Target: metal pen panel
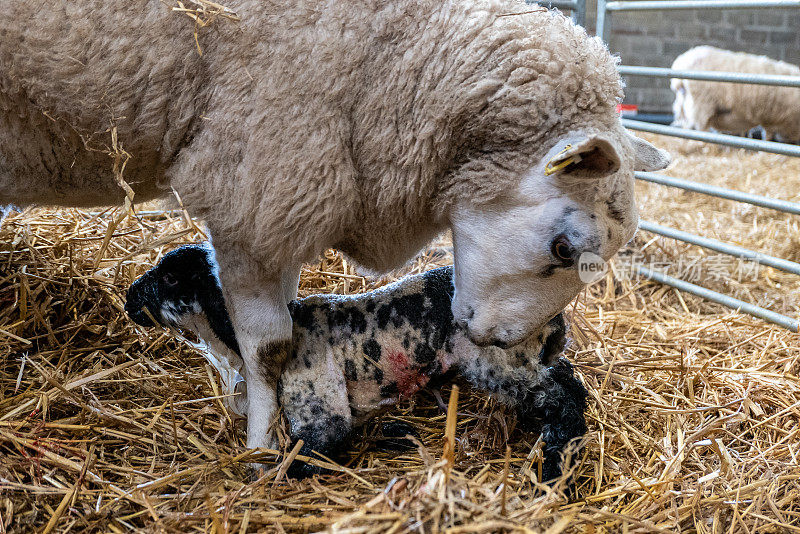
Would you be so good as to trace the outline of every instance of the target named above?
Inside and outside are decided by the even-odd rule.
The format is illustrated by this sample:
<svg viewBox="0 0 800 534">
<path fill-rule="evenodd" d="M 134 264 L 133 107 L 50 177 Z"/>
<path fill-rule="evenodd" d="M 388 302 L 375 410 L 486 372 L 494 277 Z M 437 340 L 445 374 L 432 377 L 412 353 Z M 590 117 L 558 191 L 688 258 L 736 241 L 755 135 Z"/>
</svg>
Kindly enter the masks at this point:
<svg viewBox="0 0 800 534">
<path fill-rule="evenodd" d="M 765 320 L 783 327 L 795 332 L 800 332 L 800 321 L 790 317 L 709 289 L 685 281 L 645 267 L 639 267 L 637 270 L 638 274 L 650 280 L 671 286 L 677 289 L 700 297 L 705 299 Z"/>
<path fill-rule="evenodd" d="M 572 14 L 572 18 L 575 23 L 582 26 L 585 26 L 586 14 L 586 0 L 575 0 L 575 7 Z"/>
<path fill-rule="evenodd" d="M 531 4 L 536 4 L 541 5 L 548 8 L 555 8 L 561 10 L 574 10 L 576 6 L 576 2 L 573 0 L 542 0 L 538 1 L 525 2 Z"/>
<path fill-rule="evenodd" d="M 597 0 L 597 34 L 608 44 L 613 12 L 649 11 L 653 10 L 720 9 L 800 8 L 800 0 L 649 0 L 615 1 Z M 623 125 L 629 129 L 717 144 L 731 147 L 796 157 L 800 157 L 800 146 L 745 138 L 721 133 L 684 129 L 640 120 L 622 119 Z M 800 88 L 800 76 L 790 76 L 718 71 L 692 71 L 646 66 L 619 66 L 620 75 L 702 80 L 712 82 L 750 84 Z M 777 199 L 650 172 L 636 172 L 635 177 L 640 180 L 775 210 L 800 216 L 800 203 Z M 703 287 L 640 266 L 637 270 L 641 276 L 777 324 L 795 332 L 800 332 L 800 320 L 796 319 Z M 642 230 L 755 262 L 800 275 L 800 263 L 772 256 L 738 246 L 645 221 L 641 221 L 639 226 Z"/>
<path fill-rule="evenodd" d="M 751 139 L 725 134 L 695 130 L 691 130 L 628 119 L 622 119 L 623 126 L 630 129 L 706 142 L 750 150 L 761 151 L 796 157 L 800 157 L 800 146 L 796 145 Z"/>
<path fill-rule="evenodd" d="M 800 87 L 800 76 L 773 75 L 729 72 L 703 71 L 689 71 L 666 68 L 639 66 L 621 66 L 617 70 L 624 75 L 647 76 L 653 77 L 674 78 L 736 83 L 791 87 Z"/>
<path fill-rule="evenodd" d="M 585 26 L 586 0 L 525 0 L 525 3 L 529 5 L 540 5 L 549 8 L 555 8 L 563 11 L 567 10 L 572 11 L 571 18 L 577 25 Z"/>
<path fill-rule="evenodd" d="M 609 11 L 638 11 L 661 10 L 708 9 L 749 9 L 772 8 L 800 8 L 800 0 L 648 0 L 644 1 L 614 1 L 606 3 L 605 9 Z"/>
<path fill-rule="evenodd" d="M 607 4 L 606 0 L 597 0 L 596 32 L 596 35 L 600 37 L 605 43 L 609 43 L 608 35 L 611 22 L 611 14 L 607 9 Z"/>
<path fill-rule="evenodd" d="M 754 205 L 800 216 L 800 203 L 783 200 L 752 194 L 693 181 L 649 172 L 637 171 L 634 176 L 640 180 L 699 193 L 720 198 Z"/>
<path fill-rule="evenodd" d="M 647 221 L 642 220 L 639 224 L 639 228 L 646 231 L 681 241 L 736 257 L 749 260 L 794 274 L 800 275 L 800 264 L 792 261 L 768 255 L 742 247 L 717 240 L 696 235 L 676 229 L 663 226 Z"/>
</svg>

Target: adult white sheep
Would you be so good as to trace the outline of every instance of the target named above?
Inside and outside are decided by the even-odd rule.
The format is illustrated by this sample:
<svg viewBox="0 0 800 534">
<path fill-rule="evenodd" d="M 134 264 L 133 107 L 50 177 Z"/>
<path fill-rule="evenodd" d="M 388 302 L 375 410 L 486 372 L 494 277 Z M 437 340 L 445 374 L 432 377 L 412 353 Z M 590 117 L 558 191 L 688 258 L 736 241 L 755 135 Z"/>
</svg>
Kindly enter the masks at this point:
<svg viewBox="0 0 800 534">
<path fill-rule="evenodd" d="M 292 331 L 287 303 L 295 297 L 300 265 L 333 245 L 367 268 L 381 272 L 404 263 L 437 233 L 452 228 L 455 249 L 454 315 L 477 344 L 516 345 L 558 313 L 583 287 L 575 265 L 585 250 L 609 259 L 633 234 L 638 223 L 633 190 L 633 169 L 654 170 L 667 166 L 668 156 L 624 131 L 614 108 L 623 93 L 616 63 L 602 43 L 560 15 L 510 0 L 424 0 L 311 2 L 236 0 L 226 2 L 242 22 L 219 20 L 198 34 L 199 56 L 192 35 L 195 23 L 156 0 L 126 2 L 38 0 L 1 1 L 0 40 L 0 203 L 78 205 L 114 204 L 122 198 L 107 154 L 98 149 L 113 123 L 120 145 L 132 155 L 124 174 L 140 200 L 157 197 L 173 186 L 192 215 L 204 218 L 213 236 L 228 306 L 245 363 L 249 408 L 248 446 L 270 445 L 268 425 L 276 406 L 275 385 Z"/>
<path fill-rule="evenodd" d="M 800 88 L 781 87 L 747 84 L 713 82 L 683 79 L 671 79 L 671 88 L 675 94 L 673 108 L 674 124 L 682 127 L 703 130 L 715 129 L 722 132 L 743 135 L 751 129 L 760 126 L 767 132 L 766 138 L 770 139 L 770 134 L 778 134 L 784 141 L 800 142 Z M 725 50 L 709 46 L 699 46 L 690 49 L 676 58 L 672 65 L 673 70 L 718 71 L 745 73 L 800 76 L 800 68 L 791 64 L 756 55 Z"/>
</svg>

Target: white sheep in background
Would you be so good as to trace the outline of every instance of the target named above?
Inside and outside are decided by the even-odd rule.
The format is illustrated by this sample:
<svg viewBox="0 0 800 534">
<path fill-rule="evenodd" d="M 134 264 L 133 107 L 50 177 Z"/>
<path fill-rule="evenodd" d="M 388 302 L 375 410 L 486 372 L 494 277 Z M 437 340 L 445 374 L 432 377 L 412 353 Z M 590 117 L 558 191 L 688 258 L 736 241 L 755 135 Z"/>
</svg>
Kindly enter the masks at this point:
<svg viewBox="0 0 800 534">
<path fill-rule="evenodd" d="M 772 134 L 777 134 L 783 141 L 800 143 L 800 88 L 703 81 L 683 79 L 671 79 L 671 88 L 675 94 L 673 107 L 674 125 L 701 130 L 713 130 L 742 136 L 752 128 L 764 127 L 766 139 L 770 139 Z M 699 71 L 719 71 L 743 73 L 800 76 L 800 68 L 785 62 L 774 60 L 764 56 L 729 51 L 709 46 L 697 46 L 676 57 L 671 69 Z"/>
<path fill-rule="evenodd" d="M 513 346 L 540 329 L 584 288 L 575 264 L 584 251 L 608 259 L 635 234 L 637 220 L 633 170 L 658 170 L 669 164 L 667 155 L 625 131 L 615 110 L 623 92 L 615 60 L 600 39 L 591 37 L 561 14 L 513 0 L 423 0 L 303 2 L 292 0 L 227 0 L 240 22 L 221 17 L 205 29 L 159 0 L 4 1 L 0 20 L 0 204 L 88 206 L 119 203 L 124 196 L 113 167 L 129 153 L 123 176 L 140 201 L 167 195 L 174 187 L 191 215 L 204 219 L 215 242 L 227 305 L 242 353 L 249 400 L 248 446 L 273 445 L 267 425 L 276 408 L 276 382 L 289 351 L 293 324 L 287 304 L 296 296 L 300 266 L 332 246 L 343 251 L 361 265 L 380 272 L 402 265 L 434 237 L 450 227 L 454 242 L 454 316 L 475 343 Z"/>
<path fill-rule="evenodd" d="M 312 450 L 327 456 L 339 456 L 353 430 L 380 411 L 430 385 L 438 385 L 459 376 L 516 410 L 519 425 L 525 432 L 540 427 L 545 444 L 542 481 L 559 477 L 561 455 L 569 442 L 585 434 L 586 391 L 567 360 L 560 356 L 565 344 L 565 321 L 560 313 L 537 334 L 513 349 L 474 346 L 454 321 L 451 309 L 453 286 L 453 267 L 443 267 L 407 277 L 377 290 L 354 296 L 317 295 L 291 302 L 289 308 L 294 322 L 292 352 L 279 380 L 279 401 L 289 422 L 291 439 L 305 441 L 300 453 L 313 457 Z M 217 357 L 213 362 L 224 379 L 235 376 L 239 350 L 225 306 L 211 247 L 188 245 L 166 254 L 159 264 L 137 279 L 129 289 L 125 308 L 130 317 L 143 326 L 154 326 L 153 318 L 161 325 L 191 330 L 211 346 Z M 293 474 L 301 475 L 319 471 L 309 464 L 295 464 Z M 225 387 L 227 394 L 234 393 L 231 381 Z"/>
</svg>

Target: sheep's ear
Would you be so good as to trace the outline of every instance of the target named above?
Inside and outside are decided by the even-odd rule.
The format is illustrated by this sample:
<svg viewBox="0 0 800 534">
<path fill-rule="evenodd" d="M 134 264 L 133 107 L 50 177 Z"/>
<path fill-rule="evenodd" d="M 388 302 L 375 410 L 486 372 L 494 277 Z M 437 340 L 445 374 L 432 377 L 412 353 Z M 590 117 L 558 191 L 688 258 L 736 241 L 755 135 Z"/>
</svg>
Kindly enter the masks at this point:
<svg viewBox="0 0 800 534">
<path fill-rule="evenodd" d="M 664 169 L 670 164 L 671 160 L 669 153 L 661 149 L 657 148 L 648 142 L 629 133 L 629 135 L 635 154 L 634 171 L 655 171 Z"/>
<path fill-rule="evenodd" d="M 558 173 L 570 176 L 593 178 L 601 178 L 616 172 L 620 166 L 619 150 L 615 143 L 603 136 L 593 135 L 576 140 L 572 140 L 559 152 L 548 161 L 545 167 L 545 174 L 550 175 Z"/>
</svg>

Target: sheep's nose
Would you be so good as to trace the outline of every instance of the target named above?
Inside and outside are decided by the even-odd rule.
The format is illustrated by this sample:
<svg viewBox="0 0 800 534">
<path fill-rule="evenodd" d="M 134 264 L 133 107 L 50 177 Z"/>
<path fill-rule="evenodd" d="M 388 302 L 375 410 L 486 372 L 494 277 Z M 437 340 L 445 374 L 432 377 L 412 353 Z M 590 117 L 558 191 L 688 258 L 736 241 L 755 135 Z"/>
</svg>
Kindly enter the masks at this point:
<svg viewBox="0 0 800 534">
<path fill-rule="evenodd" d="M 466 329 L 466 334 L 472 343 L 478 346 L 483 347 L 491 345 L 497 345 L 500 341 L 495 338 L 495 327 L 491 327 L 482 332 L 476 332 L 467 322 Z"/>
</svg>

